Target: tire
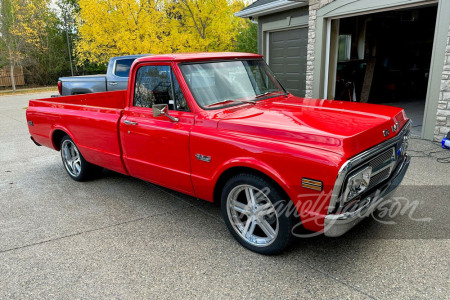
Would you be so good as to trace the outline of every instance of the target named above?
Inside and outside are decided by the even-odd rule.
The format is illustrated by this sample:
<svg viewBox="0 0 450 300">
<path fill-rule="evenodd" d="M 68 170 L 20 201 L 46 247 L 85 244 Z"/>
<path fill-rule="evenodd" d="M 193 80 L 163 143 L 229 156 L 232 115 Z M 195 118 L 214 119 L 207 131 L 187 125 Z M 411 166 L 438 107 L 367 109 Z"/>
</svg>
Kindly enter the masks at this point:
<svg viewBox="0 0 450 300">
<path fill-rule="evenodd" d="M 86 161 L 71 138 L 66 134 L 61 141 L 60 149 L 62 161 L 65 169 L 71 178 L 77 181 L 85 181 L 91 179 L 97 175 L 101 172 L 102 168 L 101 168 Z"/>
<path fill-rule="evenodd" d="M 279 187 L 263 178 L 258 176 L 243 173 L 232 177 L 225 185 L 222 191 L 221 198 L 221 209 L 224 220 L 229 230 L 236 240 L 247 249 L 262 254 L 271 255 L 280 253 L 288 247 L 293 238 L 292 231 L 295 221 L 294 217 L 286 214 L 284 209 L 290 200 L 285 198 Z"/>
</svg>

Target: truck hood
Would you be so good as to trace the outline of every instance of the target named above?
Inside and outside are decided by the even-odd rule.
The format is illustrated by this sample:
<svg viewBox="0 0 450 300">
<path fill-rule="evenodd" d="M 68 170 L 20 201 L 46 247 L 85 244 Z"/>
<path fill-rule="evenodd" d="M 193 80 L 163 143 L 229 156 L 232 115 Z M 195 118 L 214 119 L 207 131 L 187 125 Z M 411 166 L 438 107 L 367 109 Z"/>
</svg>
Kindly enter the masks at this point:
<svg viewBox="0 0 450 300">
<path fill-rule="evenodd" d="M 408 120 L 402 108 L 388 106 L 329 100 L 320 100 L 301 98 L 293 96 L 275 98 L 261 101 L 256 104 L 242 105 L 223 111 L 220 115 L 220 120 L 218 124 L 218 130 L 227 130 L 246 135 L 256 136 L 272 140 L 276 140 L 330 151 L 349 158 L 395 136 Z M 394 131 L 392 127 L 398 123 L 398 129 Z M 385 137 L 384 130 L 389 130 L 389 135 Z"/>
</svg>

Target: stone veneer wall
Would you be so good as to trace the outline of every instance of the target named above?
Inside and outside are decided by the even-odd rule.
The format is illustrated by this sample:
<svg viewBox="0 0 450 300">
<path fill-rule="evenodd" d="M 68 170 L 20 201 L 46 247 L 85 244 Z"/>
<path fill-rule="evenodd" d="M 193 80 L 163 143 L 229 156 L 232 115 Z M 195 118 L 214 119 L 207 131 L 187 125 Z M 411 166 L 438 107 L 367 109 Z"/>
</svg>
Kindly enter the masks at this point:
<svg viewBox="0 0 450 300">
<path fill-rule="evenodd" d="M 442 75 L 441 83 L 441 87 L 438 105 L 436 126 L 434 134 L 434 138 L 436 141 L 440 141 L 446 133 L 450 131 L 450 26 L 448 33 L 444 67 Z"/>
<path fill-rule="evenodd" d="M 336 0 L 309 0 L 309 20 L 308 27 L 309 25 L 308 34 L 307 59 L 306 82 L 306 93 L 305 97 L 312 97 L 312 93 L 314 77 L 314 70 L 315 52 L 316 32 L 316 28 L 317 10 L 326 5 Z"/>
<path fill-rule="evenodd" d="M 441 87 L 438 106 L 436 126 L 435 128 L 434 137 L 436 141 L 440 141 L 446 133 L 450 131 L 450 26 L 447 41 L 447 45 L 445 55 L 445 62 L 442 76 Z M 306 83 L 306 97 L 312 97 L 312 93 L 314 77 L 315 46 L 316 38 L 316 28 L 317 10 L 336 0 L 309 0 L 309 26 L 308 35 L 307 58 Z"/>
</svg>

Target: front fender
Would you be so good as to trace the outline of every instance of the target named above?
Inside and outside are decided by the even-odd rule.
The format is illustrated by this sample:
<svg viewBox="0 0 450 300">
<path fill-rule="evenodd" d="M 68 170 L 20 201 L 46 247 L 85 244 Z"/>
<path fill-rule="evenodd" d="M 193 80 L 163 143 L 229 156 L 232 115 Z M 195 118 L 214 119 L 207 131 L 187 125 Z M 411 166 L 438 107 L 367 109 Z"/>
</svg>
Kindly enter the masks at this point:
<svg viewBox="0 0 450 300">
<path fill-rule="evenodd" d="M 276 170 L 266 163 L 251 157 L 239 157 L 228 160 L 222 163 L 214 174 L 212 181 L 215 188 L 220 177 L 225 173 L 230 170 L 234 168 L 245 168 L 252 169 L 264 174 L 273 180 L 291 197 L 290 192 L 289 194 L 290 189 L 288 184 Z"/>
</svg>

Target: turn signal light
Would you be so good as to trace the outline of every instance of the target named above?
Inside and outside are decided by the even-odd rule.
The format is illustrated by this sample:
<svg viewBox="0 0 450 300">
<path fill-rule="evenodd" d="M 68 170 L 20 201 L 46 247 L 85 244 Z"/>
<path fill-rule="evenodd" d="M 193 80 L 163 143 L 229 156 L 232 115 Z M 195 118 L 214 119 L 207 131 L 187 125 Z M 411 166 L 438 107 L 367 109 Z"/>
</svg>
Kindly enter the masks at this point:
<svg viewBox="0 0 450 300">
<path fill-rule="evenodd" d="M 309 189 L 311 189 L 317 191 L 322 191 L 323 189 L 323 183 L 320 181 L 306 178 L 302 178 L 302 187 Z"/>
</svg>

